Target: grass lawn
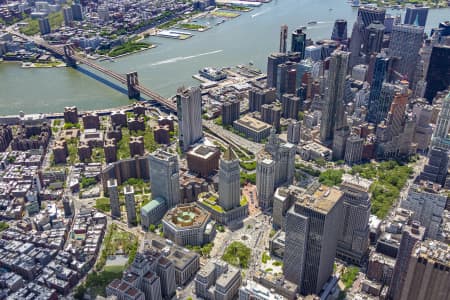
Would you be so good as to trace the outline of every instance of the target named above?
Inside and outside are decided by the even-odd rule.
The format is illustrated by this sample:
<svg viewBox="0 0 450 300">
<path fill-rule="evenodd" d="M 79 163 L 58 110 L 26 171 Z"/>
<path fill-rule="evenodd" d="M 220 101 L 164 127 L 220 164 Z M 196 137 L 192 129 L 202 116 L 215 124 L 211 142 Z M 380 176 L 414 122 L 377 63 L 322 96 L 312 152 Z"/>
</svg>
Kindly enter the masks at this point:
<svg viewBox="0 0 450 300">
<path fill-rule="evenodd" d="M 202 31 L 208 28 L 207 26 L 198 24 L 184 23 L 182 23 L 177 25 L 177 27 L 184 29 L 191 30 Z"/>
<path fill-rule="evenodd" d="M 226 11 L 221 10 L 217 10 L 211 13 L 211 14 L 217 17 L 231 18 L 235 18 L 241 15 L 239 13 Z"/>
</svg>

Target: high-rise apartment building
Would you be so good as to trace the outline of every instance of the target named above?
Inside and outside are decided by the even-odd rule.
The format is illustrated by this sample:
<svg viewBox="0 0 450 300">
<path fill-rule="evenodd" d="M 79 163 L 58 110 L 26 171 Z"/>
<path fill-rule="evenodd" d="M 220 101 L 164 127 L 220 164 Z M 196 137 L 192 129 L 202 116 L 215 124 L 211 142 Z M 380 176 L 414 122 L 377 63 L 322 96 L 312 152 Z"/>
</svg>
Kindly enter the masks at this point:
<svg viewBox="0 0 450 300">
<path fill-rule="evenodd" d="M 110 199 L 111 213 L 112 217 L 120 218 L 121 214 L 119 198 L 119 195 L 117 181 L 116 179 L 109 179 L 107 182 L 108 194 Z"/>
<path fill-rule="evenodd" d="M 260 111 L 261 115 L 261 119 L 262 121 L 275 127 L 278 132 L 280 129 L 280 124 L 282 109 L 281 103 L 277 101 L 271 104 L 265 104 L 261 106 Z"/>
<path fill-rule="evenodd" d="M 322 112 L 322 117 L 320 129 L 320 138 L 323 143 L 330 143 L 333 139 L 335 130 L 343 128 L 346 124 L 345 117 L 345 110 L 344 95 L 345 83 L 347 72 L 349 56 L 349 52 L 337 50 L 332 53 L 328 78 L 328 89 L 326 90 L 326 94 Z"/>
<path fill-rule="evenodd" d="M 344 174 L 340 188 L 343 193 L 343 223 L 339 235 L 337 246 L 337 251 L 336 256 L 352 264 L 361 265 L 367 253 L 369 244 L 369 226 L 370 210 L 371 206 L 369 189 L 372 182 L 369 180 L 348 174 Z"/>
<path fill-rule="evenodd" d="M 330 188 L 319 184 L 299 197 L 287 214 L 286 229 L 286 243 L 283 261 L 283 272 L 286 279 L 298 285 L 300 293 L 303 295 L 318 294 L 333 272 L 333 264 L 336 252 L 337 242 L 342 215 L 342 203 L 343 193 L 335 188 Z"/>
<path fill-rule="evenodd" d="M 73 21 L 73 15 L 72 8 L 70 7 L 64 7 L 63 10 L 63 14 L 65 26 L 71 26 L 71 25 Z"/>
<path fill-rule="evenodd" d="M 240 103 L 239 99 L 235 98 L 231 98 L 233 99 L 227 99 L 227 101 L 223 102 L 222 107 L 222 123 L 224 126 L 228 125 L 232 125 L 235 120 L 239 119 L 240 113 Z"/>
<path fill-rule="evenodd" d="M 282 108 L 282 114 L 283 118 L 288 119 L 292 119 L 297 120 L 298 118 L 298 114 L 300 107 L 300 98 L 293 94 L 283 94 L 281 98 Z"/>
<path fill-rule="evenodd" d="M 136 208 L 134 190 L 133 186 L 126 186 L 124 189 L 125 204 L 127 215 L 127 221 L 129 225 L 137 225 Z"/>
<path fill-rule="evenodd" d="M 261 90 L 254 88 L 249 90 L 249 111 L 251 112 L 258 111 L 258 113 L 261 109 L 261 106 L 265 104 L 269 104 L 275 101 L 276 97 L 276 89 L 274 88 L 270 88 L 262 90 Z"/>
<path fill-rule="evenodd" d="M 230 147 L 228 147 L 220 161 L 218 176 L 219 176 L 219 205 L 227 211 L 240 206 L 240 170 L 239 159 L 235 155 Z"/>
<path fill-rule="evenodd" d="M 40 32 L 41 35 L 49 34 L 51 32 L 51 28 L 48 17 L 44 17 L 46 18 L 40 18 L 38 21 Z"/>
<path fill-rule="evenodd" d="M 150 178 L 152 193 L 152 198 L 155 199 L 159 197 L 163 198 L 166 202 L 169 209 L 177 205 L 180 201 L 179 167 L 177 155 L 161 150 L 157 150 L 151 154 L 149 158 L 150 170 Z"/>
<path fill-rule="evenodd" d="M 192 145 L 199 141 L 203 137 L 202 124 L 202 107 L 201 109 L 202 102 L 200 89 L 197 87 L 192 87 L 190 88 L 183 88 L 179 89 L 176 96 L 177 100 L 177 105 L 179 130 L 179 141 L 181 149 L 185 152 Z"/>
</svg>

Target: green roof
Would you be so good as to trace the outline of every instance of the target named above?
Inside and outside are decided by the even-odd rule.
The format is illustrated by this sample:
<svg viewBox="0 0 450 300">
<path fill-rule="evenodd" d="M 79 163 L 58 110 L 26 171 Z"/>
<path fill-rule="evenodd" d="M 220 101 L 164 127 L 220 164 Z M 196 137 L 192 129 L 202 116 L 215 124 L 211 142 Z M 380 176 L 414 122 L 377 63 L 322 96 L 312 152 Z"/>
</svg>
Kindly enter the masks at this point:
<svg viewBox="0 0 450 300">
<path fill-rule="evenodd" d="M 153 210 L 160 206 L 165 205 L 166 203 L 165 199 L 161 198 L 162 197 L 158 197 L 156 198 L 151 200 L 151 201 L 141 208 L 141 212 L 148 213 Z"/>
</svg>

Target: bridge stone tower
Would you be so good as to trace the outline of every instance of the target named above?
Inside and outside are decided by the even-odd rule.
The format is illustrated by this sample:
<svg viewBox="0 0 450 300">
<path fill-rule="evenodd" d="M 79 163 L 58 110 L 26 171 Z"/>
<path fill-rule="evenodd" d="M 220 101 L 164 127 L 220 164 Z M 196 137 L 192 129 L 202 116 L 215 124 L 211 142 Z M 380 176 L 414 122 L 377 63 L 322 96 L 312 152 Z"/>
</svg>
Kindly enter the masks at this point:
<svg viewBox="0 0 450 300">
<path fill-rule="evenodd" d="M 138 79 L 138 73 L 136 72 L 131 72 L 126 74 L 127 84 L 128 93 L 128 97 L 131 99 L 135 99 L 139 100 L 140 96 L 140 91 L 136 89 L 136 86 L 139 84 Z"/>
<path fill-rule="evenodd" d="M 75 52 L 71 45 L 64 45 L 64 61 L 65 61 L 67 66 L 75 68 L 77 67 L 76 61 L 73 57 L 75 53 Z"/>
</svg>

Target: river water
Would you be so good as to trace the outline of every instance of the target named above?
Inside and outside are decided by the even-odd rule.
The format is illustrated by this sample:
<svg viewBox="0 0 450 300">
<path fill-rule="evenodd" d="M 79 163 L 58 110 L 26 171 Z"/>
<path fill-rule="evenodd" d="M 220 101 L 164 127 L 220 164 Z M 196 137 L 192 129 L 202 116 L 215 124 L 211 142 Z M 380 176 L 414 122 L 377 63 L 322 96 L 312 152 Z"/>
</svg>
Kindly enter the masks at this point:
<svg viewBox="0 0 450 300">
<path fill-rule="evenodd" d="M 334 21 L 339 18 L 348 20 L 348 32 L 349 36 L 356 16 L 357 8 L 353 8 L 344 0 L 273 0 L 271 2 L 233 19 L 202 33 L 195 33 L 194 37 L 184 41 L 153 37 L 147 39 L 158 46 L 156 48 L 120 58 L 113 62 L 102 62 L 102 64 L 119 73 L 138 71 L 140 83 L 164 96 L 174 95 L 178 86 L 199 84 L 191 76 L 204 66 L 222 67 L 252 62 L 264 71 L 268 54 L 277 50 L 280 24 L 287 24 L 290 31 L 311 21 L 318 21 L 318 25 L 308 26 L 307 36 L 315 40 L 330 37 Z M 129 103 L 128 97 L 118 91 L 71 68 L 33 69 L 21 69 L 17 63 L 0 63 L 0 114 L 15 114 L 22 110 L 27 113 L 46 112 L 61 112 L 65 106 L 74 105 L 83 110 L 113 107 Z M 428 32 L 450 16 L 450 8 L 434 9 L 429 11 L 426 31 Z M 218 21 L 212 17 L 208 22 L 213 25 Z M 405 13 L 397 10 L 392 14 Z"/>
</svg>

